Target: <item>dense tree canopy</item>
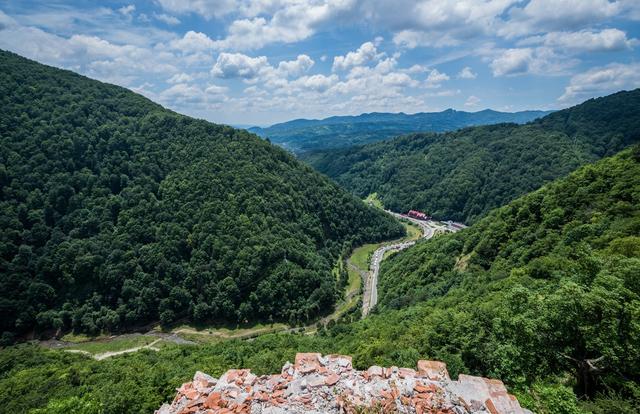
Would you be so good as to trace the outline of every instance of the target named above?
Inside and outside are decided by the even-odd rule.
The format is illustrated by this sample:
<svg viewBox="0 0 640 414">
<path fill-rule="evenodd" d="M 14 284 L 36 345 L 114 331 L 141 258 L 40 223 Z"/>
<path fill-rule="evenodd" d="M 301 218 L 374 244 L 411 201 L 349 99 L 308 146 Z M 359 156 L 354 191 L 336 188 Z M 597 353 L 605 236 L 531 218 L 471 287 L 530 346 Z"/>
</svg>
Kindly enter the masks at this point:
<svg viewBox="0 0 640 414">
<path fill-rule="evenodd" d="M 285 152 L 248 133 L 175 114 L 130 91 L 36 63 L 7 52 L 0 52 L 0 329 L 8 342 L 17 334 L 69 327 L 86 332 L 113 331 L 157 320 L 166 324 L 184 316 L 196 321 L 273 319 L 294 322 L 305 321 L 331 309 L 337 292 L 331 270 L 340 253 L 351 245 L 398 236 L 404 229 L 388 216 L 367 206 Z"/>
<path fill-rule="evenodd" d="M 305 154 L 301 157 L 318 170 L 328 175 L 358 196 L 364 197 L 376 192 L 386 207 L 396 211 L 423 210 L 439 218 L 474 222 L 492 209 L 503 205 L 517 197 L 538 188 L 546 182 L 565 175 L 582 165 L 613 154 L 631 144 L 640 141 L 640 89 L 629 92 L 622 92 L 603 98 L 590 100 L 578 106 L 557 112 L 525 125 L 505 124 L 468 128 L 446 134 L 415 134 L 384 142 L 346 149 Z"/>
<path fill-rule="evenodd" d="M 456 234 L 440 237 L 399 253 L 382 266 L 380 288 L 382 309 L 400 308 L 425 302 L 432 311 L 421 317 L 420 329 L 435 335 L 422 337 L 432 347 L 462 361 L 466 365 L 514 382 L 566 371 L 575 372 L 577 392 L 590 395 L 600 391 L 614 389 L 632 395 L 640 390 L 640 205 L 640 146 L 619 155 L 582 168 L 569 176 L 494 211 L 473 226 Z"/>
<path fill-rule="evenodd" d="M 275 373 L 286 360 L 292 361 L 296 352 L 346 353 L 353 356 L 355 366 L 362 369 L 374 364 L 412 367 L 421 358 L 444 360 L 453 378 L 462 372 L 502 379 L 525 406 L 540 414 L 622 413 L 633 414 L 640 410 L 640 185 L 640 147 L 598 163 L 498 209 L 472 227 L 454 235 L 439 236 L 391 257 L 382 267 L 381 304 L 368 318 L 352 323 L 338 323 L 312 336 L 284 334 L 262 336 L 253 341 L 230 341 L 209 345 L 168 347 L 156 353 L 149 351 L 98 361 L 83 356 L 25 346 L 13 347 L 0 353 L 0 404 L 6 411 L 57 414 L 73 412 L 135 413 L 151 411 L 174 396 L 176 387 L 191 378 L 197 369 L 219 376 L 227 368 L 250 367 L 258 374 Z"/>
</svg>

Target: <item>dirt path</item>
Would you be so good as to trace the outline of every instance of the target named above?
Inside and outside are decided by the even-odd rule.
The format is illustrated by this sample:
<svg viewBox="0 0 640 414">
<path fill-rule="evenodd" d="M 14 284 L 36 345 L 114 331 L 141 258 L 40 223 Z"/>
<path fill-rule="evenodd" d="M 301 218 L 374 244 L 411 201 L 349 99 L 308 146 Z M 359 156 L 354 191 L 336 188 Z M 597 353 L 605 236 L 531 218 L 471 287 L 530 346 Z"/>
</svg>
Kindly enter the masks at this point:
<svg viewBox="0 0 640 414">
<path fill-rule="evenodd" d="M 149 349 L 155 351 L 159 351 L 158 347 L 154 347 L 154 345 L 163 340 L 159 338 L 146 345 L 131 348 L 118 351 L 112 351 L 101 353 L 96 354 L 92 354 L 88 351 L 72 349 L 66 349 L 63 351 L 73 353 L 78 353 L 89 356 L 98 361 L 115 356 L 124 354 L 129 353 L 136 352 L 143 349 Z"/>
<path fill-rule="evenodd" d="M 284 326 L 241 329 L 237 331 L 205 330 L 199 330 L 189 327 L 181 327 L 167 333 L 146 327 L 150 330 L 144 334 L 159 338 L 148 344 L 117 351 L 112 351 L 95 354 L 82 350 L 64 348 L 74 344 L 61 341 L 43 341 L 42 345 L 54 349 L 61 349 L 66 352 L 79 353 L 89 356 L 97 360 L 101 360 L 115 356 L 139 351 L 143 349 L 160 350 L 154 345 L 163 340 L 179 344 L 194 344 L 199 343 L 182 338 L 181 334 L 190 335 L 200 335 L 204 337 L 217 338 L 222 340 L 233 339 L 250 340 L 259 336 L 272 333 L 278 333 L 295 332 L 301 329 L 308 333 L 313 333 L 318 322 L 325 325 L 330 321 L 338 319 L 342 314 L 336 306 L 334 312 L 309 325 L 302 327 L 290 327 Z M 376 304 L 378 299 L 377 290 L 379 268 L 386 252 L 402 250 L 415 244 L 416 240 L 406 240 L 380 246 L 373 254 L 369 267 L 369 271 L 364 271 L 347 259 L 347 266 L 358 273 L 364 282 L 362 314 L 364 318 Z M 407 217 L 393 212 L 386 211 L 395 217 L 408 220 L 419 227 L 423 231 L 422 238 L 430 238 L 441 232 L 452 231 L 451 229 L 431 221 L 426 222 Z M 343 300 L 347 302 L 359 294 L 359 289 L 348 293 Z"/>
</svg>

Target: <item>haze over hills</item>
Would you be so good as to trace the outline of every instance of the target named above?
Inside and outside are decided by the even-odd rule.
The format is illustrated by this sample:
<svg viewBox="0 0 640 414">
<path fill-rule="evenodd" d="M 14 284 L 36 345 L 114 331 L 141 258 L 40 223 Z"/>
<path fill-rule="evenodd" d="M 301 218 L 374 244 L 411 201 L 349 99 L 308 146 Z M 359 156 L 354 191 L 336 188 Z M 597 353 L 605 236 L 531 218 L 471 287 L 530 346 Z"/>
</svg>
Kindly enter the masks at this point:
<svg viewBox="0 0 640 414">
<path fill-rule="evenodd" d="M 343 149 L 311 152 L 301 155 L 302 159 L 360 197 L 375 193 L 385 206 L 393 211 L 423 210 L 439 218 L 473 222 L 491 210 L 504 204 L 518 196 L 534 190 L 549 181 L 567 174 L 579 166 L 613 154 L 629 145 L 640 141 L 640 89 L 590 100 L 571 108 L 555 112 L 525 125 L 505 124 L 467 128 L 442 134 L 413 134 L 387 141 Z"/>
<path fill-rule="evenodd" d="M 283 150 L 247 132 L 179 115 L 127 90 L 34 62 L 8 52 L 0 52 L 0 141 L 0 326 L 5 344 L 22 335 L 58 329 L 89 333 L 112 332 L 159 320 L 165 325 L 183 317 L 193 321 L 307 321 L 331 310 L 345 280 L 337 280 L 331 271 L 339 255 L 354 245 L 402 235 L 404 227 L 380 211 L 367 206 Z"/>
<path fill-rule="evenodd" d="M 378 141 L 413 132 L 444 132 L 470 126 L 503 123 L 525 123 L 548 114 L 553 111 L 524 111 L 512 113 L 495 111 L 488 109 L 476 112 L 468 112 L 449 109 L 441 112 L 408 114 L 402 113 L 369 113 L 356 116 L 335 116 L 319 120 L 298 119 L 273 125 L 265 128 L 255 127 L 247 129 L 295 153 L 302 153 L 315 150 L 349 147 Z"/>
</svg>

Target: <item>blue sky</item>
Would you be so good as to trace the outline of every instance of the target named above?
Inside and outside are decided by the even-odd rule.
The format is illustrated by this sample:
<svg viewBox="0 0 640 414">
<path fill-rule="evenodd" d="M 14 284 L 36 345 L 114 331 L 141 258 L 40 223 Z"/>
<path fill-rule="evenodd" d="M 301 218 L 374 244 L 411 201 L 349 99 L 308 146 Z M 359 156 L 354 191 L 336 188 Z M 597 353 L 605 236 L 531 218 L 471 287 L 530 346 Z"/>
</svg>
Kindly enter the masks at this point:
<svg viewBox="0 0 640 414">
<path fill-rule="evenodd" d="M 179 112 L 217 122 L 265 125 L 300 117 L 312 118 L 377 111 L 413 113 L 451 108 L 473 111 L 489 108 L 510 111 L 529 109 L 558 109 L 619 90 L 640 87 L 640 1 L 636 0 L 314 0 L 167 0 L 95 2 L 91 1 L 48 1 L 44 2 L 0 0 L 0 47 L 50 65 L 70 69 L 96 79 L 124 86 Z"/>
</svg>

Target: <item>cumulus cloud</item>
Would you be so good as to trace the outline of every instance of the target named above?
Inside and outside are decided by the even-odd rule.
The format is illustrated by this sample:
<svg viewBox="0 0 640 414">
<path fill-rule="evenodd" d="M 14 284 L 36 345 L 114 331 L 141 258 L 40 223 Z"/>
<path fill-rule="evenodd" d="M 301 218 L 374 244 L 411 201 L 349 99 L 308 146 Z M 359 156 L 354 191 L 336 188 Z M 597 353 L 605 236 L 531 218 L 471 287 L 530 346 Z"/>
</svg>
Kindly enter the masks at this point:
<svg viewBox="0 0 640 414">
<path fill-rule="evenodd" d="M 410 48 L 421 46 L 441 47 L 457 45 L 480 36 L 492 33 L 500 22 L 499 17 L 517 0 L 471 0 L 463 2 L 450 0 L 403 1 L 399 4 L 381 0 L 371 2 L 368 7 L 377 10 L 372 12 L 377 20 L 385 22 L 393 28 L 395 33 L 393 40 L 396 44 Z"/>
<path fill-rule="evenodd" d="M 640 7 L 635 0 L 528 0 L 467 0 L 462 2 L 457 0 L 362 0 L 158 0 L 159 5 L 171 13 L 195 13 L 207 19 L 231 16 L 224 38 L 216 41 L 218 49 L 246 50 L 257 49 L 274 42 L 291 43 L 306 39 L 326 27 L 363 21 L 391 32 L 395 44 L 403 47 L 414 48 L 419 46 L 438 47 L 463 45 L 468 42 L 497 35 L 510 38 L 534 35 L 549 31 L 586 29 L 589 25 L 599 24 L 612 17 L 623 15 L 627 18 L 640 20 Z"/>
<path fill-rule="evenodd" d="M 470 67 L 465 67 L 458 73 L 457 77 L 460 79 L 475 79 L 477 76 Z"/>
<path fill-rule="evenodd" d="M 436 69 L 434 69 L 429 72 L 425 84 L 429 88 L 439 88 L 442 82 L 450 80 L 450 77 L 445 73 L 440 72 Z"/>
<path fill-rule="evenodd" d="M 192 76 L 186 73 L 178 73 L 171 76 L 168 80 L 167 78 L 167 82 L 172 84 L 189 82 L 193 80 Z"/>
<path fill-rule="evenodd" d="M 576 65 L 579 61 L 565 56 L 559 55 L 551 48 L 543 47 L 536 48 L 514 48 L 498 51 L 491 61 L 490 66 L 495 77 L 506 76 L 515 76 L 528 74 L 545 75 L 561 75 L 566 74 L 568 69 Z"/>
<path fill-rule="evenodd" d="M 556 30 L 579 29 L 591 24 L 597 23 L 614 16 L 622 12 L 621 2 L 605 0 L 531 0 L 523 7 L 515 7 L 510 10 L 508 21 L 499 29 L 498 33 L 507 37 L 511 37 Z"/>
<path fill-rule="evenodd" d="M 598 32 L 588 30 L 584 30 L 576 32 L 549 32 L 544 35 L 527 38 L 519 43 L 523 45 L 539 44 L 564 51 L 577 52 L 595 52 L 618 51 L 632 48 L 638 41 L 635 39 L 628 39 L 626 33 L 617 29 L 605 29 Z"/>
<path fill-rule="evenodd" d="M 173 16 L 167 14 L 161 13 L 154 13 L 153 15 L 155 19 L 169 25 L 176 25 L 180 24 L 180 20 L 177 18 Z"/>
<path fill-rule="evenodd" d="M 208 19 L 215 17 L 221 17 L 234 11 L 236 5 L 234 0 L 157 0 L 160 5 L 166 10 L 176 13 L 196 13 Z"/>
<path fill-rule="evenodd" d="M 124 6 L 118 9 L 118 12 L 125 16 L 131 16 L 132 14 L 136 9 L 135 5 L 131 4 L 130 5 Z"/>
<path fill-rule="evenodd" d="M 464 104 L 465 107 L 472 108 L 478 107 L 481 101 L 480 98 L 477 97 L 473 95 L 472 95 L 468 97 Z"/>
<path fill-rule="evenodd" d="M 267 17 L 259 16 L 234 20 L 228 27 L 227 36 L 217 42 L 217 47 L 224 49 L 247 50 L 258 49 L 268 44 L 280 42 L 285 43 L 291 43 L 303 40 L 314 34 L 320 27 L 333 21 L 343 13 L 350 11 L 356 3 L 356 0 L 338 0 L 304 1 L 287 0 L 278 3 L 280 7 L 274 9 L 273 14 Z M 264 9 L 256 3 L 252 3 L 256 8 L 245 7 L 244 10 Z M 244 14 L 254 14 L 245 12 Z"/>
<path fill-rule="evenodd" d="M 236 78 L 251 79 L 257 77 L 262 70 L 269 66 L 268 61 L 266 56 L 252 57 L 239 53 L 227 53 L 223 52 L 218 56 L 217 61 L 211 70 L 211 74 L 216 77 L 225 79 Z"/>
<path fill-rule="evenodd" d="M 493 71 L 494 76 L 515 75 L 527 73 L 529 71 L 533 61 L 533 49 L 529 48 L 523 48 L 519 49 L 510 49 L 506 50 L 498 57 L 492 61 L 490 65 Z"/>
<path fill-rule="evenodd" d="M 380 59 L 384 54 L 378 52 L 375 44 L 371 42 L 365 42 L 355 51 L 349 52 L 343 56 L 334 56 L 333 69 L 335 71 L 347 69 L 354 66 L 360 66 Z"/>
<path fill-rule="evenodd" d="M 224 94 L 227 92 L 227 88 L 216 85 L 210 85 L 203 88 L 199 85 L 183 83 L 178 83 L 160 92 L 157 98 L 160 102 L 169 105 L 194 106 L 209 108 L 216 108 L 219 104 L 228 100 L 228 97 Z"/>
<path fill-rule="evenodd" d="M 304 73 L 308 71 L 315 63 L 308 55 L 302 54 L 297 56 L 296 60 L 290 61 L 281 61 L 278 65 L 277 71 L 285 76 L 291 77 L 294 76 L 299 76 Z"/>
<path fill-rule="evenodd" d="M 337 82 L 338 78 L 336 75 L 327 76 L 320 74 L 309 76 L 305 76 L 297 79 L 292 83 L 292 87 L 297 88 L 302 88 L 317 92 L 323 92 L 327 90 Z"/>
<path fill-rule="evenodd" d="M 583 73 L 577 74 L 570 79 L 569 83 L 559 101 L 564 102 L 574 102 L 589 97 L 606 95 L 624 89 L 634 89 L 640 87 L 640 63 L 623 64 L 617 63 L 613 63 L 606 66 L 593 68 Z"/>
<path fill-rule="evenodd" d="M 171 49 L 178 50 L 184 52 L 189 52 L 204 51 L 212 49 L 215 47 L 215 42 L 204 33 L 192 31 L 188 31 L 182 38 L 171 41 L 169 45 Z"/>
<path fill-rule="evenodd" d="M 169 53 L 162 51 L 157 51 L 131 44 L 118 44 L 94 35 L 76 34 L 66 37 L 55 35 L 38 28 L 21 25 L 14 19 L 0 12 L 0 48 L 13 51 L 27 57 L 49 64 L 73 69 L 87 75 L 104 81 L 126 86 L 133 86 L 137 79 L 144 78 L 150 74 L 162 74 L 168 76 L 179 71 L 173 63 L 175 57 Z"/>
</svg>

